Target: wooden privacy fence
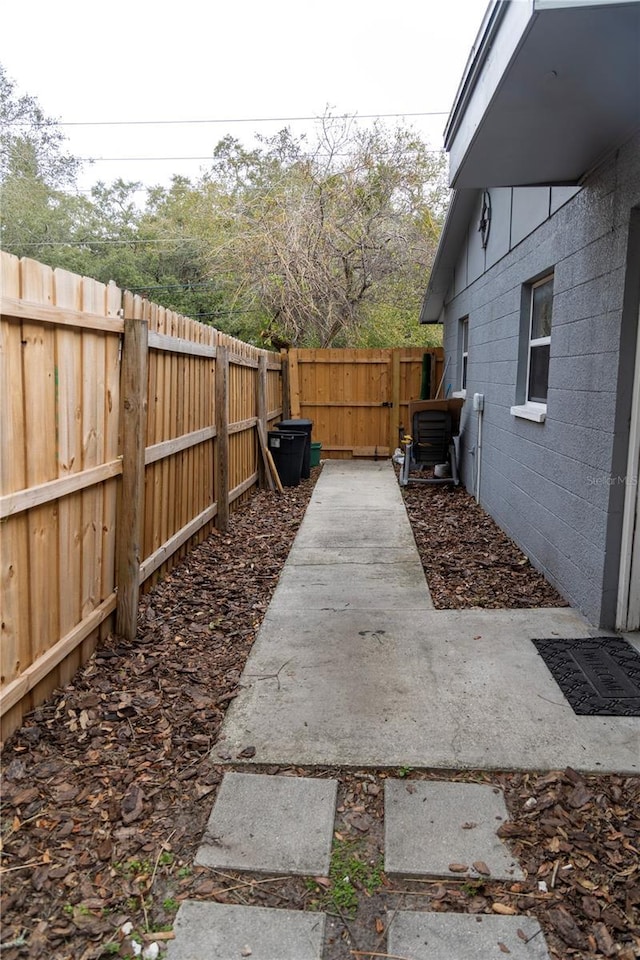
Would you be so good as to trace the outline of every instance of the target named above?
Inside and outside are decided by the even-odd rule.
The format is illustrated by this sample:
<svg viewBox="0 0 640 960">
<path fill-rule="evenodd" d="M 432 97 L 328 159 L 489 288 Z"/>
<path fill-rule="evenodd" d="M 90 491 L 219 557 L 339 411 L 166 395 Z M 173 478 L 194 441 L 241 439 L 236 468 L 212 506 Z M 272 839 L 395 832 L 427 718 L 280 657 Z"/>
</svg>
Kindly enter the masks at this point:
<svg viewBox="0 0 640 960">
<path fill-rule="evenodd" d="M 18 726 L 25 712 L 67 681 L 114 625 L 131 637 L 135 632 L 139 587 L 162 575 L 216 524 L 225 527 L 230 509 L 259 479 L 257 424 L 267 427 L 282 414 L 281 357 L 242 343 L 209 327 L 101 283 L 0 252 L 1 303 L 0 360 L 0 525 L 2 606 L 0 704 L 3 738 Z"/>
<path fill-rule="evenodd" d="M 378 349 L 291 349 L 288 353 L 288 377 L 290 412 L 293 418 L 301 417 L 313 420 L 313 438 L 322 443 L 322 455 L 328 458 L 389 457 L 398 445 L 400 429 L 409 430 L 408 402 L 420 398 L 424 355 L 429 358 L 427 362 L 430 370 L 430 398 L 434 398 L 443 377 L 444 365 L 442 348 L 415 347 Z"/>
</svg>

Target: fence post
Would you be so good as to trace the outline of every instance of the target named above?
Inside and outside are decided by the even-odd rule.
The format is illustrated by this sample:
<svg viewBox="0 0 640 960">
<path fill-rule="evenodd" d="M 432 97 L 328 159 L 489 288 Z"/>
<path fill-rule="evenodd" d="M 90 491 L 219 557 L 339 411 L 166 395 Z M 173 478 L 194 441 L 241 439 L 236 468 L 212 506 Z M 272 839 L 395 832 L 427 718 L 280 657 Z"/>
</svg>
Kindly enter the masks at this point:
<svg viewBox="0 0 640 960">
<path fill-rule="evenodd" d="M 268 429 L 267 374 L 267 357 L 265 353 L 259 354 L 258 367 L 257 404 L 257 417 L 263 434 L 266 438 Z M 267 486 L 265 469 L 262 456 L 258 455 L 257 459 L 259 479 L 259 485 L 263 488 Z M 259 429 L 258 427 L 256 434 L 259 449 L 260 442 Z"/>
<path fill-rule="evenodd" d="M 215 396 L 216 426 L 215 488 L 217 504 L 217 527 L 222 532 L 226 532 L 228 524 L 229 512 L 229 410 L 228 406 L 229 364 L 229 354 L 228 347 L 219 344 L 217 348 L 216 361 Z"/>
<path fill-rule="evenodd" d="M 122 416 L 122 494 L 117 536 L 116 575 L 117 597 L 116 632 L 131 641 L 136 637 L 139 598 L 142 526 L 144 511 L 145 450 L 146 440 L 148 336 L 147 322 L 143 317 L 143 300 L 139 297 L 125 292 L 123 301 L 124 311 L 124 331 L 121 376 Z"/>
<path fill-rule="evenodd" d="M 282 349 L 280 353 L 281 363 L 281 381 L 280 379 L 281 393 L 282 419 L 285 420 L 290 419 L 290 408 L 289 363 L 289 355 L 287 349 Z"/>
<path fill-rule="evenodd" d="M 399 442 L 400 412 L 401 394 L 400 390 L 401 384 L 400 349 L 394 347 L 391 351 L 391 404 L 389 422 L 389 456 L 393 456 L 392 455 Z"/>
<path fill-rule="evenodd" d="M 288 369 L 289 391 L 289 405 L 291 417 L 295 419 L 300 418 L 300 399 L 299 380 L 298 349 L 290 349 L 288 353 Z"/>
</svg>

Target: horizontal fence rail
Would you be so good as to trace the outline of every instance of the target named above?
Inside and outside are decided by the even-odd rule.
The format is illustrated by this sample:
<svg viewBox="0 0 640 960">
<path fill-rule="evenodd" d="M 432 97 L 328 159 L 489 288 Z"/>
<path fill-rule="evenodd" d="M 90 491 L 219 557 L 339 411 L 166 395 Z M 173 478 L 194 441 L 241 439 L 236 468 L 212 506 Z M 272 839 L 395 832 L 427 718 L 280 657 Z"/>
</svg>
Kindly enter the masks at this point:
<svg viewBox="0 0 640 960">
<path fill-rule="evenodd" d="M 139 591 L 156 582 L 216 525 L 223 530 L 231 509 L 258 483 L 258 423 L 266 430 L 282 413 L 282 357 L 242 343 L 209 327 L 108 285 L 0 252 L 1 301 L 0 400 L 0 529 L 2 609 L 0 703 L 3 739 L 21 724 L 23 714 L 67 682 L 105 636 L 116 627 L 129 638 L 135 635 Z"/>
</svg>

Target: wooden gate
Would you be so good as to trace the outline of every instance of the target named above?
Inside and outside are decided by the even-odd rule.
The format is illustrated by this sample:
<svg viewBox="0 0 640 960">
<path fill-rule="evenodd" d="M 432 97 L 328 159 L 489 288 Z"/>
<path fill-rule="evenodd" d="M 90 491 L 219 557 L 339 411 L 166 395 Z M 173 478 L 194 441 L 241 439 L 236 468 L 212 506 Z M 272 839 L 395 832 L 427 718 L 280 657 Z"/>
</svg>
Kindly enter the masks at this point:
<svg viewBox="0 0 640 960">
<path fill-rule="evenodd" d="M 424 354 L 430 356 L 430 395 L 434 398 L 442 377 L 443 365 L 443 348 L 411 348 L 363 349 L 293 349 L 288 352 L 288 368 L 290 413 L 293 418 L 307 418 L 313 421 L 313 439 L 322 443 L 322 457 L 337 459 L 389 457 L 397 446 L 401 428 L 408 429 L 408 401 L 420 398 Z"/>
</svg>

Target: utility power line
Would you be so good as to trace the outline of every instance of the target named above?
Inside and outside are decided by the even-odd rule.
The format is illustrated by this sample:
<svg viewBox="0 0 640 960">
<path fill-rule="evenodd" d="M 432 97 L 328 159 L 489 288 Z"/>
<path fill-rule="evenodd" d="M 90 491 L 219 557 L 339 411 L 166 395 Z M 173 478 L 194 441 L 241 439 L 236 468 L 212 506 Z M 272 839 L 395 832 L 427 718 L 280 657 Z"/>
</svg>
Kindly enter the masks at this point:
<svg viewBox="0 0 640 960">
<path fill-rule="evenodd" d="M 126 162 L 179 161 L 212 161 L 215 159 L 212 153 L 205 156 L 168 156 L 162 157 L 154 156 L 140 157 L 142 156 L 119 157 L 78 157 L 77 159 L 82 162 Z M 445 150 L 428 150 L 424 153 L 436 155 L 443 154 Z M 340 157 L 351 156 L 348 154 L 333 154 Z M 404 156 L 408 156 L 415 151 L 402 153 Z M 394 154 L 388 153 L 381 156 L 391 156 Z"/>
<path fill-rule="evenodd" d="M 142 239 L 138 237 L 132 237 L 128 239 L 113 239 L 87 238 L 80 240 L 69 240 L 47 241 L 49 240 L 20 242 L 19 247 L 62 246 L 84 246 L 92 244 L 127 245 L 175 243 L 190 242 L 198 243 L 203 242 L 202 238 L 192 237 L 156 238 Z"/>
<path fill-rule="evenodd" d="M 148 291 L 180 289 L 185 289 L 189 290 L 196 288 L 214 286 L 219 286 L 219 280 L 206 280 L 202 281 L 198 281 L 178 283 L 148 285 L 150 284 L 135 285 L 131 287 L 132 292 L 139 290 L 143 290 Z"/>
<path fill-rule="evenodd" d="M 89 126 L 95 127 L 106 126 L 138 126 L 161 125 L 193 125 L 249 123 L 292 122 L 303 122 L 314 121 L 324 119 L 317 114 L 307 116 L 288 116 L 225 118 L 196 119 L 142 120 L 84 121 L 62 121 L 52 120 L 37 124 L 24 121 L 9 121 L 6 126 L 15 126 L 44 127 L 51 126 L 66 127 Z M 423 111 L 419 112 L 374 113 L 370 114 L 341 114 L 328 116 L 327 120 L 342 119 L 382 119 L 406 117 L 448 116 L 450 111 Z"/>
</svg>

